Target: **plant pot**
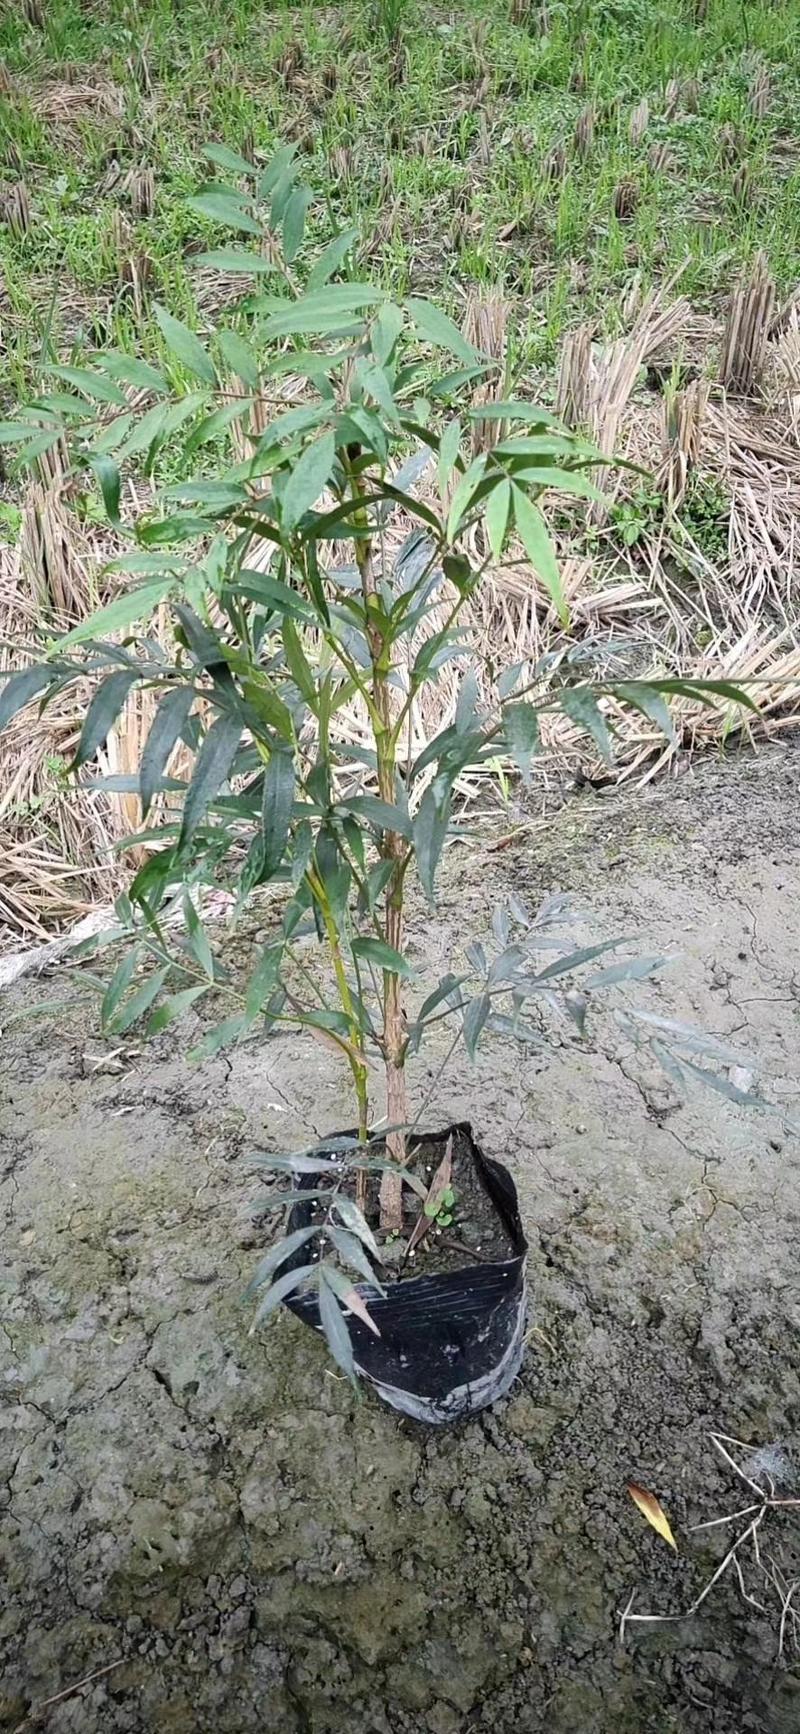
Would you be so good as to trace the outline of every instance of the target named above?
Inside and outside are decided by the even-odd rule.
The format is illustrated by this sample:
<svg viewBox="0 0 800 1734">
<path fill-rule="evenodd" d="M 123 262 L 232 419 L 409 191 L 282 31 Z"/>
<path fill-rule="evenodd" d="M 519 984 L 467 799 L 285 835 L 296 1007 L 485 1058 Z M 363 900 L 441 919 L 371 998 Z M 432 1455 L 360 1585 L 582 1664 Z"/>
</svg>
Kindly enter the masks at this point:
<svg viewBox="0 0 800 1734">
<path fill-rule="evenodd" d="M 358 1373 L 371 1384 L 384 1401 L 413 1419 L 437 1425 L 453 1422 L 489 1406 L 506 1393 L 517 1374 L 523 1357 L 526 1314 L 525 1268 L 527 1248 L 518 1209 L 516 1188 L 505 1166 L 485 1156 L 472 1137 L 470 1125 L 462 1123 L 435 1134 L 421 1136 L 416 1142 L 443 1153 L 449 1136 L 459 1135 L 462 1161 L 465 1147 L 474 1173 L 513 1249 L 511 1257 L 466 1263 L 458 1269 L 418 1276 L 410 1275 L 388 1284 L 384 1298 L 364 1283 L 357 1286 L 381 1335 L 377 1338 L 359 1318 L 345 1313 Z M 284 1304 L 307 1325 L 322 1330 L 315 1295 L 290 1296 Z M 289 1230 L 309 1226 L 313 1205 L 300 1202 L 292 1208 Z M 300 1177 L 300 1190 L 328 1182 L 330 1174 Z"/>
</svg>

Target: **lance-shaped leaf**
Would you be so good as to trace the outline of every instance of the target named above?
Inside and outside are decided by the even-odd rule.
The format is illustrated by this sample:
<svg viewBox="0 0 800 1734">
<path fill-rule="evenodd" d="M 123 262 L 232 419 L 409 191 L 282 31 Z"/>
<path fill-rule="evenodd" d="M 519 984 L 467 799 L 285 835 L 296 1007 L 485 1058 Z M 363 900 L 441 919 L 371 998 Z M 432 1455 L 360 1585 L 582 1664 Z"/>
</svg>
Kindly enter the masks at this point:
<svg viewBox="0 0 800 1734">
<path fill-rule="evenodd" d="M 46 665 L 33 665 L 5 678 L 0 686 L 0 729 L 4 728 L 20 710 L 55 683 L 56 678 L 55 669 Z"/>
<path fill-rule="evenodd" d="M 235 757 L 242 731 L 242 721 L 235 716 L 222 715 L 212 725 L 205 736 L 197 758 L 192 779 L 185 800 L 180 844 L 185 845 L 202 821 L 209 806 L 228 778 Z"/>
<path fill-rule="evenodd" d="M 318 1264 L 308 1263 L 286 1273 L 271 1284 L 266 1294 L 261 1301 L 250 1329 L 251 1336 L 257 1325 L 273 1312 L 289 1294 L 293 1293 L 311 1277 L 317 1277 L 319 1269 Z"/>
<path fill-rule="evenodd" d="M 331 1355 L 344 1374 L 355 1384 L 356 1376 L 353 1350 L 348 1328 L 340 1308 L 335 1281 L 336 1274 L 328 1266 L 322 1265 L 320 1269 L 319 1306 L 321 1324 Z"/>
<path fill-rule="evenodd" d="M 653 1495 L 632 1481 L 627 1488 L 628 1494 L 648 1523 L 668 1544 L 677 1553 L 677 1545 L 671 1527 L 660 1503 Z"/>
<path fill-rule="evenodd" d="M 284 858 L 288 839 L 294 798 L 295 780 L 294 758 L 290 752 L 276 748 L 272 753 L 264 773 L 262 797 L 261 832 L 263 848 L 262 878 L 269 878 L 278 870 Z"/>
<path fill-rule="evenodd" d="M 155 303 L 153 309 L 154 314 L 169 351 L 186 371 L 213 386 L 217 383 L 214 365 L 206 349 L 192 330 L 160 304 Z"/>
<path fill-rule="evenodd" d="M 248 1300 L 265 1284 L 282 1265 L 310 1240 L 321 1233 L 320 1225 L 314 1225 L 297 1230 L 279 1239 L 268 1251 L 259 1263 L 244 1292 L 243 1299 Z"/>
<path fill-rule="evenodd" d="M 450 798 L 438 799 L 433 784 L 424 794 L 419 810 L 413 822 L 413 833 L 419 877 L 430 903 L 434 901 L 434 889 L 436 870 L 449 827 L 450 815 Z"/>
<path fill-rule="evenodd" d="M 88 762 L 104 744 L 126 701 L 132 687 L 140 677 L 138 671 L 119 670 L 101 684 L 94 694 L 84 721 L 74 761 L 75 769 Z"/>
<path fill-rule="evenodd" d="M 387 972 L 407 979 L 412 973 L 410 964 L 396 949 L 376 937 L 356 937 L 352 942 L 353 957 L 366 961 Z"/>
<path fill-rule="evenodd" d="M 143 819 L 147 815 L 155 795 L 159 790 L 170 756 L 182 735 L 194 702 L 195 694 L 191 686 L 181 685 L 167 691 L 161 699 L 146 740 L 140 764 L 139 788 Z"/>
</svg>

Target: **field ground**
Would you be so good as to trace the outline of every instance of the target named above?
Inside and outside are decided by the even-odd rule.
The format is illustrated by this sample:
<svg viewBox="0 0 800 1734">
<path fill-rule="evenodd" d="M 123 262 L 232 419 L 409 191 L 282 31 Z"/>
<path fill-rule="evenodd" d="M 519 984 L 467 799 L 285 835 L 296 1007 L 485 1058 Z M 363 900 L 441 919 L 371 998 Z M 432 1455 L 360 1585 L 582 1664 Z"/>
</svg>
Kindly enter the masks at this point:
<svg viewBox="0 0 800 1734">
<path fill-rule="evenodd" d="M 146 316 L 137 319 L 124 259 L 140 260 L 143 297 L 155 292 L 180 315 L 213 303 L 225 286 L 197 282 L 190 263 L 209 235 L 185 201 L 197 185 L 201 145 L 216 139 L 259 160 L 288 138 L 296 140 L 320 203 L 318 221 L 360 229 L 360 261 L 398 292 L 428 290 L 458 308 L 475 289 L 510 299 L 512 365 L 527 376 L 555 365 L 564 333 L 589 317 L 611 336 L 627 327 L 626 304 L 637 279 L 645 290 L 682 270 L 681 289 L 700 312 L 722 305 L 737 269 L 765 246 L 781 295 L 796 287 L 800 254 L 800 12 L 795 1 L 692 0 L 588 0 L 540 6 L 494 0 L 448 9 L 395 0 L 330 8 L 265 7 L 256 0 L 191 0 L 177 8 L 165 0 L 114 9 L 80 0 L 32 0 L 43 27 L 25 21 L 26 6 L 9 8 L 0 28 L 5 91 L 0 98 L 0 162 L 8 185 L 23 180 L 31 215 L 3 233 L 3 319 L 9 390 L 24 388 L 50 346 L 152 340 Z"/>
<path fill-rule="evenodd" d="M 11 1015 L 47 998 L 82 996 L 79 970 L 64 979 L 22 983 L 5 999 L 0 1196 L 6 1264 L 0 1296 L 4 1406 L 0 1412 L 0 1727 L 16 1730 L 31 1708 L 100 1670 L 122 1664 L 48 1709 L 47 1734 L 600 1734 L 794 1734 L 799 1692 L 790 1618 L 781 1651 L 781 1590 L 799 1571 L 795 1512 L 775 1509 L 764 1520 L 761 1571 L 743 1550 L 744 1586 L 765 1611 L 743 1603 L 732 1570 L 692 1621 L 617 1637 L 618 1617 L 635 1591 L 635 1611 L 679 1612 L 701 1591 L 738 1529 L 689 1534 L 688 1526 L 738 1510 L 752 1499 L 708 1443 L 712 1429 L 746 1440 L 789 1498 L 797 1494 L 798 1157 L 776 1114 L 755 1115 L 705 1091 L 684 1106 L 609 1027 L 595 1027 L 586 1052 L 567 1041 L 547 1060 L 499 1042 L 453 1064 L 437 1102 L 442 1121 L 469 1116 L 484 1147 L 513 1168 L 531 1246 L 532 1322 L 521 1380 L 497 1410 L 442 1434 L 403 1423 L 369 1398 L 354 1408 L 347 1386 L 325 1371 L 323 1347 L 288 1316 L 248 1338 L 241 1294 L 262 1234 L 250 1221 L 252 1146 L 295 1147 L 349 1115 L 340 1067 L 309 1039 L 261 1039 L 192 1071 L 182 1057 L 183 1029 L 146 1049 L 98 1039 L 90 1005 L 14 1022 Z M 683 954 L 646 993 L 653 1009 L 698 1023 L 742 1047 L 777 1103 L 796 1104 L 798 1041 L 796 747 L 741 755 L 651 792 L 574 797 L 552 824 L 479 861 L 457 845 L 446 856 L 438 921 L 413 913 L 409 949 L 422 994 L 469 934 L 485 935 L 494 901 L 567 889 L 592 912 L 591 937 L 631 931 L 657 952 Z M 642 1520 L 624 1490 L 632 1479 L 661 1498 L 679 1540 L 676 1557 Z M 417 1088 L 437 1062 L 436 1044 L 414 1075 Z"/>
</svg>

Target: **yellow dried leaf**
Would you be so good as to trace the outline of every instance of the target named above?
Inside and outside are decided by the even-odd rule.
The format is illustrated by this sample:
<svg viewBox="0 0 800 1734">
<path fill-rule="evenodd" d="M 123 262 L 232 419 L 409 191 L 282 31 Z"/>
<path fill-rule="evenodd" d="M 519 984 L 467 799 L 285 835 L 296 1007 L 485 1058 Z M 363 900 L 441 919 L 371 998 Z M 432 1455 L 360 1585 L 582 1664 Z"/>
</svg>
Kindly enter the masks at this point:
<svg viewBox="0 0 800 1734">
<path fill-rule="evenodd" d="M 650 1493 L 635 1483 L 630 1483 L 627 1488 L 628 1494 L 651 1527 L 663 1538 L 674 1551 L 679 1551 L 669 1522 L 658 1500 Z"/>
</svg>

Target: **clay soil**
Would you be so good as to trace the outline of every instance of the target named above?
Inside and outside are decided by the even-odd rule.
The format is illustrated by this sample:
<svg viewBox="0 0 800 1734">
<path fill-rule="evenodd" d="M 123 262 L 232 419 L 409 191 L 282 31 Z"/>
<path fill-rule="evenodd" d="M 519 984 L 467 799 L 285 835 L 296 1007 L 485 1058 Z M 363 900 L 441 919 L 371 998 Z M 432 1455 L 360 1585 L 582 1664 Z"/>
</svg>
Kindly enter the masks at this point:
<svg viewBox="0 0 800 1734">
<path fill-rule="evenodd" d="M 691 1602 L 724 1554 L 726 1529 L 689 1534 L 689 1525 L 748 1504 L 747 1491 L 714 1455 L 707 1436 L 719 1429 L 757 1448 L 780 1446 L 783 1491 L 797 1491 L 800 1145 L 785 1136 L 780 1112 L 759 1115 L 702 1090 L 684 1100 L 606 1018 L 582 1051 L 566 1036 L 550 1058 L 487 1043 L 474 1067 L 458 1056 L 438 1091 L 435 1125 L 469 1118 L 481 1145 L 512 1168 L 531 1245 L 531 1328 L 524 1370 L 508 1400 L 455 1430 L 417 1429 L 336 1378 L 316 1337 L 286 1315 L 252 1338 L 240 1296 L 265 1234 L 252 1217 L 254 1148 L 291 1149 L 352 1120 L 344 1078 L 329 1053 L 293 1037 L 248 1045 L 193 1071 L 181 1055 L 197 1036 L 193 1019 L 149 1048 L 101 1041 L 92 1003 L 16 1017 L 40 1002 L 81 992 L 76 976 L 23 982 L 5 997 L 0 1096 L 0 1573 L 0 1726 L 76 1734 L 648 1734 L 795 1734 L 800 1724 L 800 1671 L 789 1647 L 779 1658 L 779 1601 L 763 1580 L 747 1575 L 761 1612 L 726 1578 L 692 1621 L 617 1636 L 618 1616 L 634 1590 L 637 1607 L 673 1612 Z M 788 745 L 703 766 L 643 797 L 574 795 L 550 826 L 525 829 L 508 848 L 454 846 L 447 855 L 437 916 L 417 908 L 409 937 L 422 995 L 511 890 L 534 905 L 548 890 L 569 890 L 588 912 L 578 936 L 635 933 L 641 951 L 681 954 L 656 985 L 618 993 L 736 1040 L 782 1107 L 800 1112 L 800 928 L 797 746 Z M 790 1506 L 767 1517 L 764 1548 L 789 1575 L 796 1568 L 799 1519 Z M 679 1540 L 677 1556 L 647 1527 L 624 1491 L 632 1479 L 659 1495 Z M 437 1049 L 417 1059 L 413 1085 L 422 1091 L 437 1067 Z"/>
</svg>

